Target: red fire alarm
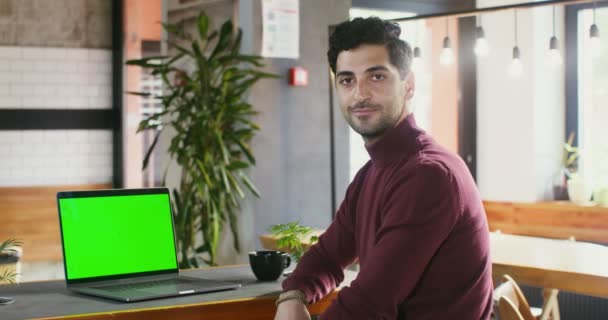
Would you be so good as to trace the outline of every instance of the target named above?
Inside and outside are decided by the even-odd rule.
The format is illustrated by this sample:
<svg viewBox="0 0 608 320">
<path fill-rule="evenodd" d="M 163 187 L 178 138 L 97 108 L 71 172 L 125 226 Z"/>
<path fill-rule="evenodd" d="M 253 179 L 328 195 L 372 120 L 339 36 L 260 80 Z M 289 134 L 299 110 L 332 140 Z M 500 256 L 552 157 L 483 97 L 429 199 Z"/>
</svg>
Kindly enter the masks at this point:
<svg viewBox="0 0 608 320">
<path fill-rule="evenodd" d="M 308 72 L 305 68 L 301 67 L 294 67 L 289 69 L 289 85 L 294 86 L 307 86 L 308 84 Z"/>
</svg>

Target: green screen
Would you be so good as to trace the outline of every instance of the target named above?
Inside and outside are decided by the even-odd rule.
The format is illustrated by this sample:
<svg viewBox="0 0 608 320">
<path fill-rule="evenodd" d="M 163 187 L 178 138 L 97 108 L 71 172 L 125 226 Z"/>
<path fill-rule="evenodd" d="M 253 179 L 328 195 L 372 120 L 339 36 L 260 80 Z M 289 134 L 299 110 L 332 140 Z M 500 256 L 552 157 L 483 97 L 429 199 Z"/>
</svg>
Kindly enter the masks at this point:
<svg viewBox="0 0 608 320">
<path fill-rule="evenodd" d="M 67 277 L 68 280 L 160 270 L 176 269 L 176 260 L 169 198 L 167 194 L 153 194 L 151 195 L 139 195 L 92 197 L 59 199 Z"/>
</svg>

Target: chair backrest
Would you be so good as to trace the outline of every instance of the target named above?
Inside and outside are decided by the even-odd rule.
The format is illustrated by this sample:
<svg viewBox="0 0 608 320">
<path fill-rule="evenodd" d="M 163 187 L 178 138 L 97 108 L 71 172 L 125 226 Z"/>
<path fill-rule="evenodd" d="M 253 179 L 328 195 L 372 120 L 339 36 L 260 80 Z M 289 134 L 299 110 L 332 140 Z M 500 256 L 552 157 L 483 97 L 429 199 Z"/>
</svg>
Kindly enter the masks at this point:
<svg viewBox="0 0 608 320">
<path fill-rule="evenodd" d="M 499 310 L 500 320 L 525 320 L 519 311 L 517 306 L 509 298 L 505 296 L 501 296 L 498 303 L 499 305 Z"/>
<path fill-rule="evenodd" d="M 502 311 L 500 302 L 500 298 L 504 297 L 518 312 L 522 320 L 535 320 L 536 318 L 532 313 L 529 304 L 526 299 L 521 290 L 515 281 L 508 275 L 504 275 L 503 278 L 505 281 L 494 290 L 494 300 L 498 301 L 499 313 L 502 319 Z M 511 319 L 517 319 L 516 317 Z"/>
</svg>

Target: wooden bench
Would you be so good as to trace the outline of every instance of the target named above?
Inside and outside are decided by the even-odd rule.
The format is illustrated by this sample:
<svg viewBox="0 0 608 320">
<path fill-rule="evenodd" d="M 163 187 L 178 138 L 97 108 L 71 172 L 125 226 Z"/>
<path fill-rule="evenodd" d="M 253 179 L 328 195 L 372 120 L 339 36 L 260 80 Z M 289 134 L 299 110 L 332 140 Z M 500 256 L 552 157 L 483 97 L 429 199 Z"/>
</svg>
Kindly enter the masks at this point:
<svg viewBox="0 0 608 320">
<path fill-rule="evenodd" d="M 0 242 L 10 238 L 17 238 L 23 242 L 23 256 L 22 261 L 26 262 L 49 261 L 62 261 L 62 252 L 56 198 L 57 191 L 103 189 L 112 188 L 107 184 L 90 185 L 53 186 L 43 187 L 0 187 Z"/>
</svg>

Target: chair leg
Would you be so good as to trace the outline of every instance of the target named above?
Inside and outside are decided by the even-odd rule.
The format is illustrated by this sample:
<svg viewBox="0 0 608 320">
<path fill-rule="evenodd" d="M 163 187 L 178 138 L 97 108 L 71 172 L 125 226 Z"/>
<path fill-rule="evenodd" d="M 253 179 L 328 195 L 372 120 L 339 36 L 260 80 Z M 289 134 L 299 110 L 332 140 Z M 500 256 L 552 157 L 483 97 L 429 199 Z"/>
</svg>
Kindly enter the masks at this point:
<svg viewBox="0 0 608 320">
<path fill-rule="evenodd" d="M 557 297 L 559 292 L 559 290 L 551 288 L 544 288 L 543 291 L 543 311 L 539 319 L 540 320 L 560 320 L 559 305 Z"/>
</svg>

